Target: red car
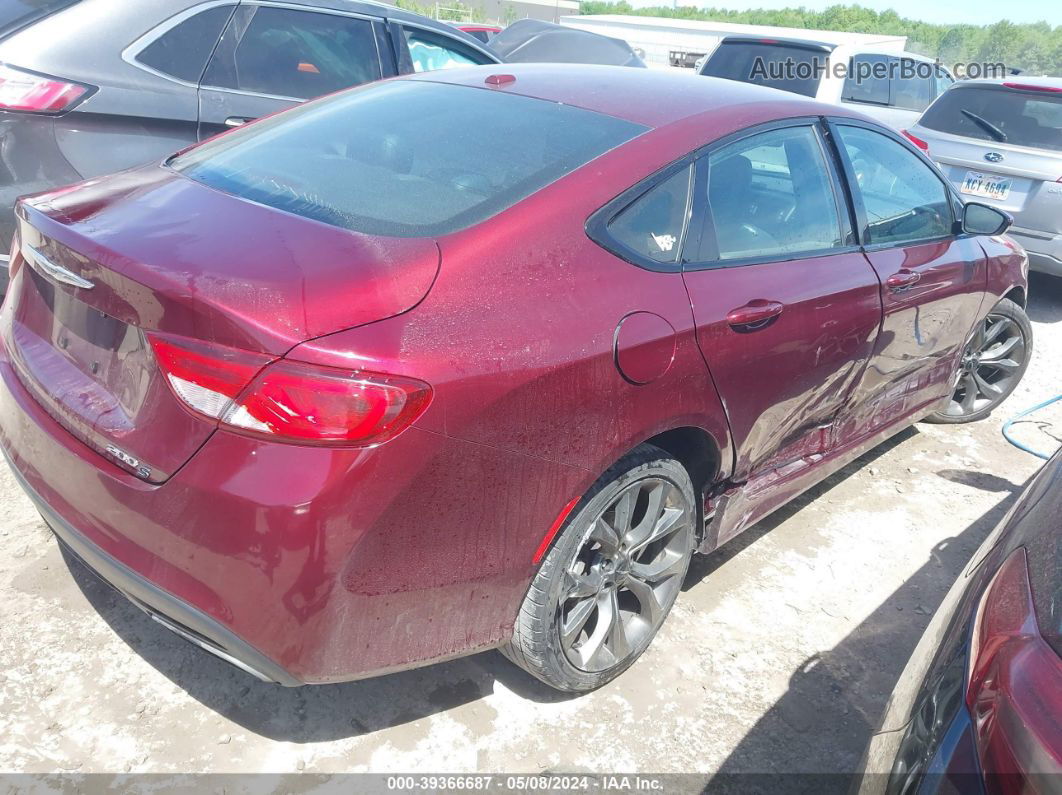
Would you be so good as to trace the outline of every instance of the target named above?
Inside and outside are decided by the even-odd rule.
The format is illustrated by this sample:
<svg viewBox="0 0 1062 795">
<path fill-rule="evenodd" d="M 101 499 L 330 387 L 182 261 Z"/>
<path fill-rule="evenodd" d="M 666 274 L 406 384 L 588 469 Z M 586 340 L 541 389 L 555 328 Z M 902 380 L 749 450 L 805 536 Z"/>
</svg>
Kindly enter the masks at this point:
<svg viewBox="0 0 1062 795">
<path fill-rule="evenodd" d="M 230 132 L 157 164 L 27 199 L 19 204 L 12 284 L 0 317 L 0 442 L 18 477 L 62 543 L 166 626 L 264 679 L 291 685 L 353 679 L 496 647 L 533 674 L 563 691 L 594 689 L 629 667 L 656 634 L 676 597 L 693 551 L 709 552 L 890 435 L 924 417 L 955 423 L 983 418 L 1008 395 L 1026 368 L 1033 338 L 1025 311 L 1027 257 L 1004 236 L 1005 213 L 961 200 L 930 162 L 904 138 L 852 112 L 748 84 L 609 67 L 521 65 L 502 75 L 495 66 L 411 76 L 337 94 Z"/>
<path fill-rule="evenodd" d="M 851 791 L 860 795 L 940 792 L 1001 794 L 1057 792 L 1062 775 L 1062 523 L 1062 449 L 1030 481 L 997 529 L 988 537 L 943 600 L 899 680 L 879 726 L 870 739 L 858 783 Z"/>
</svg>

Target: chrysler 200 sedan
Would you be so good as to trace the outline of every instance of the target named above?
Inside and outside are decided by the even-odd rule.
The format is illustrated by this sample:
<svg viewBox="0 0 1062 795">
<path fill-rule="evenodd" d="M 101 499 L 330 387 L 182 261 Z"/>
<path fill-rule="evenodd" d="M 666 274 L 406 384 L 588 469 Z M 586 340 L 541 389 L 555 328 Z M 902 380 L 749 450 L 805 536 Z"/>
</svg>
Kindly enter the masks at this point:
<svg viewBox="0 0 1062 795">
<path fill-rule="evenodd" d="M 25 199 L 19 204 L 11 289 L 0 314 L 0 447 L 60 543 L 167 627 L 260 678 L 289 685 L 349 680 L 493 648 L 557 689 L 583 692 L 627 669 L 651 643 L 679 592 L 692 552 L 709 552 L 890 435 L 922 418 L 954 423 L 983 419 L 1013 390 L 1028 364 L 1033 337 L 1025 311 L 1027 258 L 1003 233 L 1010 219 L 998 209 L 966 204 L 912 143 L 853 112 L 737 82 L 612 67 L 529 65 L 423 74 L 349 90 L 229 132 L 153 165 Z"/>
</svg>

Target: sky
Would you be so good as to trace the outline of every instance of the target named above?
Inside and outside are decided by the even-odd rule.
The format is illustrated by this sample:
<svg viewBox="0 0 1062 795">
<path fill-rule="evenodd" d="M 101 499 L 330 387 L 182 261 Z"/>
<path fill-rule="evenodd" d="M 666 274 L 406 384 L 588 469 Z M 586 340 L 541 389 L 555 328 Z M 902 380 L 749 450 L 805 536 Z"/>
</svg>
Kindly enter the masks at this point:
<svg viewBox="0 0 1062 795">
<path fill-rule="evenodd" d="M 743 10 L 761 8 L 769 9 L 804 6 L 814 10 L 821 10 L 831 5 L 855 3 L 879 11 L 894 9 L 900 16 L 938 24 L 989 24 L 1005 19 L 1015 23 L 1025 23 L 1046 20 L 1054 25 L 1062 24 L 1058 17 L 1057 5 L 1052 8 L 1052 0 L 1009 0 L 1005 4 L 995 0 L 937 0 L 931 3 L 924 0 L 676 0 L 680 4 Z M 629 0 L 634 8 L 667 4 L 668 0 Z"/>
</svg>

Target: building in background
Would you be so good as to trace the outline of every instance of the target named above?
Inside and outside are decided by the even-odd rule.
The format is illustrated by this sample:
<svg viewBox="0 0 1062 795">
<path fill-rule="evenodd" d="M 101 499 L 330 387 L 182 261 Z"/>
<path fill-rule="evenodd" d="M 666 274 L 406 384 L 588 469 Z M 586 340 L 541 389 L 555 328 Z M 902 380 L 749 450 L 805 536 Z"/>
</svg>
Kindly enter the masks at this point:
<svg viewBox="0 0 1062 795">
<path fill-rule="evenodd" d="M 723 37 L 738 34 L 814 40 L 834 44 L 848 44 L 884 52 L 902 52 L 906 44 L 906 37 L 881 34 L 867 34 L 677 19 L 630 15 L 584 15 L 561 17 L 561 24 L 625 40 L 636 50 L 649 67 L 692 69 L 701 58 L 713 51 Z"/>
</svg>

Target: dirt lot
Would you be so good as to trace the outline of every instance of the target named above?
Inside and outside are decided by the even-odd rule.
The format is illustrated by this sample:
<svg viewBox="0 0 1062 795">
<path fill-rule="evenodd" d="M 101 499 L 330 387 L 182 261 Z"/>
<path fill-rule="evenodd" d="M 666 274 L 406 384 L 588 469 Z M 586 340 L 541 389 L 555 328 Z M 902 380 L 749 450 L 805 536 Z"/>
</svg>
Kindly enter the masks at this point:
<svg viewBox="0 0 1062 795">
<path fill-rule="evenodd" d="M 574 699 L 559 696 L 520 673 L 495 652 L 366 682 L 293 690 L 262 684 L 204 653 L 157 625 L 75 564 L 67 562 L 4 466 L 0 477 L 0 770 L 11 772 L 189 772 L 632 771 L 679 772 L 851 771 L 908 656 L 951 581 L 1039 463 L 1000 438 L 1004 418 L 1062 390 L 1062 280 L 1037 279 L 1030 308 L 1037 332 L 1035 360 L 1023 384 L 995 418 L 972 427 L 916 426 L 860 460 L 710 557 L 696 560 L 671 619 L 651 649 L 631 671 L 597 693 Z M 1028 427 L 1023 432 L 1049 450 L 1048 428 Z"/>
</svg>

